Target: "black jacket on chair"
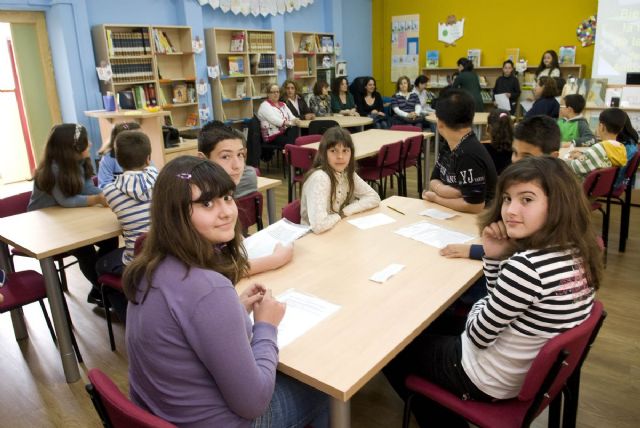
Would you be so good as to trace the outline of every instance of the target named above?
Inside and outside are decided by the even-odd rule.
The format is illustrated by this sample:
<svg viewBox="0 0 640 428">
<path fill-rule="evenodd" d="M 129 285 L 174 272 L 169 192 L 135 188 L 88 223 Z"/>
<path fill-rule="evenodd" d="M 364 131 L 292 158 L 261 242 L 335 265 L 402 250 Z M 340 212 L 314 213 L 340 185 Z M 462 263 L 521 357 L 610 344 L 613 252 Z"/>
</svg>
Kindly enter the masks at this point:
<svg viewBox="0 0 640 428">
<path fill-rule="evenodd" d="M 259 167 L 260 160 L 262 147 L 262 140 L 260 124 L 260 120 L 254 115 L 250 121 L 248 126 L 247 145 L 247 153 L 246 164 L 255 167 Z"/>
</svg>

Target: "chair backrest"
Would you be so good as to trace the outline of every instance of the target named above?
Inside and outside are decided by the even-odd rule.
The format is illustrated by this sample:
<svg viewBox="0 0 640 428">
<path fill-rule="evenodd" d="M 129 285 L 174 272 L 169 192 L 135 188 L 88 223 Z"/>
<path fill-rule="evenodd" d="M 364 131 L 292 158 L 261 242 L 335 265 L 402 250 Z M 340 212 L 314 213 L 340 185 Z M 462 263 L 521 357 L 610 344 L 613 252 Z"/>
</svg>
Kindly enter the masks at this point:
<svg viewBox="0 0 640 428">
<path fill-rule="evenodd" d="M 583 361 L 583 356 L 588 350 L 588 346 L 594 341 L 606 314 L 600 301 L 594 301 L 590 315 L 579 325 L 558 335 L 547 342 L 539 352 L 531 366 L 518 396 L 519 400 L 524 401 L 539 400 L 530 407 L 530 417 L 534 417 L 542 411 L 556 396 L 562 389 L 573 372 Z"/>
<path fill-rule="evenodd" d="M 146 240 L 147 236 L 147 232 L 144 232 L 139 234 L 134 243 L 134 256 L 135 256 L 139 255 L 143 248 L 145 240 Z"/>
<path fill-rule="evenodd" d="M 399 142 L 383 145 L 378 153 L 377 166 L 381 168 L 389 168 L 394 167 L 400 162 L 400 158 L 403 144 L 401 140 Z"/>
<path fill-rule="evenodd" d="M 637 172 L 640 161 L 640 150 L 635 153 L 635 154 L 632 158 L 627 164 L 627 167 L 625 171 L 625 181 L 628 180 L 628 182 L 626 183 L 631 182 L 631 181 Z"/>
<path fill-rule="evenodd" d="M 312 166 L 317 150 L 312 148 L 301 146 L 287 144 L 285 147 L 285 154 L 287 161 L 292 167 L 304 170 L 305 171 L 309 170 Z"/>
<path fill-rule="evenodd" d="M 257 224 L 258 226 L 258 230 L 262 230 L 262 225 L 263 197 L 261 193 L 256 191 L 236 199 L 236 204 L 238 208 L 238 217 L 245 231 L 252 225 Z"/>
<path fill-rule="evenodd" d="M 300 213 L 301 204 L 300 200 L 296 199 L 282 208 L 282 218 L 285 218 L 293 223 L 297 224 L 301 224 L 301 211 Z"/>
<path fill-rule="evenodd" d="M 0 199 L 0 218 L 19 214 L 27 212 L 28 205 L 32 191 L 27 191 L 29 192 L 25 192 Z"/>
<path fill-rule="evenodd" d="M 248 126 L 247 139 L 247 153 L 246 164 L 251 166 L 258 167 L 260 162 L 261 150 L 262 137 L 261 133 L 260 122 L 258 118 L 254 115 L 249 122 Z"/>
<path fill-rule="evenodd" d="M 390 130 L 402 131 L 417 132 L 421 132 L 423 131 L 420 127 L 411 125 L 391 125 Z"/>
<path fill-rule="evenodd" d="M 326 130 L 339 125 L 335 120 L 325 119 L 319 120 L 313 120 L 310 122 L 308 130 L 309 134 L 314 134 L 323 135 Z"/>
<path fill-rule="evenodd" d="M 107 375 L 98 369 L 92 369 L 88 371 L 88 376 L 90 383 L 85 387 L 90 396 L 95 408 L 105 427 L 122 428 L 176 428 L 174 425 L 156 416 L 137 406 L 128 399 L 118 388 Z"/>
<path fill-rule="evenodd" d="M 605 168 L 594 170 L 588 174 L 583 183 L 583 188 L 586 196 L 591 198 L 600 197 L 606 197 L 610 195 L 613 189 L 615 182 L 618 168 L 614 167 Z"/>
<path fill-rule="evenodd" d="M 321 140 L 322 136 L 321 134 L 309 134 L 311 135 L 307 135 L 301 136 L 296 138 L 295 143 L 296 146 L 300 146 L 318 142 Z"/>
<path fill-rule="evenodd" d="M 404 142 L 402 150 L 401 159 L 404 163 L 410 160 L 414 160 L 419 159 L 422 152 L 423 142 L 423 135 L 418 135 L 416 136 L 407 138 Z"/>
</svg>

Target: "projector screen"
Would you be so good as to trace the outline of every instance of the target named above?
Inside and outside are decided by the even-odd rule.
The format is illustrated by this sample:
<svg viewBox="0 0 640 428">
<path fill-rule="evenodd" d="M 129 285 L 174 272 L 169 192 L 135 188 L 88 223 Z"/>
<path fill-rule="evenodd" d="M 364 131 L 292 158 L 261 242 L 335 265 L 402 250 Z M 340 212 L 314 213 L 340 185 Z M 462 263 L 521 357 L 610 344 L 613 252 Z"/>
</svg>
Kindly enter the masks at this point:
<svg viewBox="0 0 640 428">
<path fill-rule="evenodd" d="M 598 5 L 597 26 L 595 48 L 593 60 L 592 73 L 592 78 L 608 78 L 609 84 L 626 84 L 626 72 L 640 72 L 640 0 L 599 0 Z"/>
</svg>

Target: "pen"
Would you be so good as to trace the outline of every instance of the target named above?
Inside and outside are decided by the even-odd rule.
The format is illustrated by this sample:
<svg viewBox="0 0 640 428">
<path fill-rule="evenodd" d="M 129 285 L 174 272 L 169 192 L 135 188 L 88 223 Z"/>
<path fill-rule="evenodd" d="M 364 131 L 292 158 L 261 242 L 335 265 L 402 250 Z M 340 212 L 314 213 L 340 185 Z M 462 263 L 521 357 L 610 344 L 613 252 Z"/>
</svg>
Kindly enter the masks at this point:
<svg viewBox="0 0 640 428">
<path fill-rule="evenodd" d="M 401 211 L 397 209 L 390 206 L 388 206 L 386 207 L 402 215 L 404 215 L 406 214 Z"/>
</svg>

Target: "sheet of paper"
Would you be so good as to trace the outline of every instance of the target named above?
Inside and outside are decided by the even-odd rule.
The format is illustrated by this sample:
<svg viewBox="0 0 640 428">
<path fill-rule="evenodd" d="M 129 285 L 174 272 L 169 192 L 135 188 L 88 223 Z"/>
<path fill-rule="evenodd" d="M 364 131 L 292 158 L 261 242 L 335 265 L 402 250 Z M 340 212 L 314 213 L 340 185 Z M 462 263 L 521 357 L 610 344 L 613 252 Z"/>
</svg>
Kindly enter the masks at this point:
<svg viewBox="0 0 640 428">
<path fill-rule="evenodd" d="M 452 218 L 456 216 L 457 214 L 455 213 L 447 212 L 436 209 L 431 208 L 423 211 L 419 213 L 419 215 L 426 216 L 437 219 L 442 220 L 444 220 Z"/>
<path fill-rule="evenodd" d="M 405 266 L 401 264 L 397 264 L 393 263 L 395 264 L 391 264 L 382 270 L 377 272 L 372 275 L 369 279 L 375 282 L 382 283 L 386 282 L 389 278 L 401 271 Z"/>
<path fill-rule="evenodd" d="M 276 297 L 278 301 L 286 303 L 286 310 L 285 315 L 278 328 L 278 346 L 280 350 L 308 331 L 323 320 L 340 309 L 340 306 L 329 302 L 312 295 L 299 292 L 294 289 L 290 289 Z"/>
<path fill-rule="evenodd" d="M 498 108 L 508 111 L 512 110 L 511 109 L 510 101 L 506 94 L 502 93 L 503 94 L 497 94 L 495 95 L 495 99 Z"/>
<path fill-rule="evenodd" d="M 291 245 L 292 242 L 303 236 L 310 231 L 310 226 L 295 224 L 285 219 L 281 220 L 254 234 L 245 239 L 243 243 L 248 254 L 248 258 L 251 259 L 267 256 L 273 253 L 275 246 L 279 243 L 283 245 Z"/>
<path fill-rule="evenodd" d="M 395 231 L 399 235 L 416 240 L 425 244 L 433 246 L 437 248 L 442 248 L 449 244 L 461 243 L 468 242 L 476 237 L 469 235 L 454 231 L 423 221 L 402 228 Z"/>
<path fill-rule="evenodd" d="M 383 225 L 395 222 L 393 218 L 387 215 L 380 213 L 371 215 L 357 218 L 356 219 L 348 220 L 348 222 L 357 227 L 364 230 Z"/>
<path fill-rule="evenodd" d="M 275 246 L 280 242 L 267 233 L 260 233 L 260 232 L 250 236 L 243 241 L 243 244 L 247 252 L 249 260 L 267 256 L 273 254 Z"/>
<path fill-rule="evenodd" d="M 531 109 L 533 105 L 533 101 L 526 100 L 522 100 L 521 99 L 520 104 L 526 112 L 527 111 Z"/>
</svg>

